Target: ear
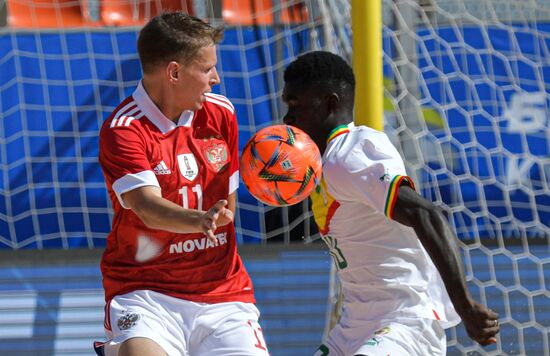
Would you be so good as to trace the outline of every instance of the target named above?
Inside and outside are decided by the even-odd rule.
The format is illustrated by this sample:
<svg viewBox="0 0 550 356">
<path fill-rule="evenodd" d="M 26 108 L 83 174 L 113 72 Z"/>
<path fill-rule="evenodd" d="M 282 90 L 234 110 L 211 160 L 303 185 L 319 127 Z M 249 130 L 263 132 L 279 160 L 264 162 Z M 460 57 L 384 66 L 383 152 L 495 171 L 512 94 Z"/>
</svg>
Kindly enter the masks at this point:
<svg viewBox="0 0 550 356">
<path fill-rule="evenodd" d="M 180 75 L 179 70 L 180 70 L 180 66 L 178 62 L 174 61 L 170 61 L 167 65 L 165 71 L 166 69 L 166 74 L 168 78 L 171 83 L 175 83 L 178 79 Z"/>
<path fill-rule="evenodd" d="M 341 100 L 338 94 L 334 92 L 331 92 L 326 98 L 327 109 L 329 113 L 332 113 L 338 111 L 341 104 Z"/>
</svg>

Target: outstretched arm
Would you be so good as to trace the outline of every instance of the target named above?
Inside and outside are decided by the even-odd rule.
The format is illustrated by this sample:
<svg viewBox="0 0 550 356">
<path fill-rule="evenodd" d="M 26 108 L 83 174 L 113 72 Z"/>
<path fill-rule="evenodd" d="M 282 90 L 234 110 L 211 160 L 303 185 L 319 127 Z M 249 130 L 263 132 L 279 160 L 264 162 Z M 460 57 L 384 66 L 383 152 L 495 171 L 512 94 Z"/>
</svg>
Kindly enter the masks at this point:
<svg viewBox="0 0 550 356">
<path fill-rule="evenodd" d="M 151 228 L 169 231 L 179 233 L 186 233 L 203 232 L 216 246 L 218 242 L 214 234 L 217 227 L 227 224 L 233 221 L 233 212 L 235 208 L 235 197 L 230 195 L 228 208 L 228 200 L 220 200 L 207 211 L 203 211 L 192 209 L 186 209 L 162 197 L 159 188 L 152 186 L 146 186 L 135 189 L 123 194 L 122 197 L 127 206 L 142 220 L 144 224 Z"/>
<path fill-rule="evenodd" d="M 469 336 L 480 344 L 485 346 L 496 342 L 496 335 L 499 331 L 498 321 L 498 314 L 472 299 L 467 287 L 462 267 L 462 263 L 457 245 L 457 239 L 441 210 L 429 201 L 423 198 L 407 185 L 400 186 L 394 209 L 394 220 L 413 228 L 421 242 L 439 271 L 452 302 L 456 310 L 461 317 Z"/>
</svg>

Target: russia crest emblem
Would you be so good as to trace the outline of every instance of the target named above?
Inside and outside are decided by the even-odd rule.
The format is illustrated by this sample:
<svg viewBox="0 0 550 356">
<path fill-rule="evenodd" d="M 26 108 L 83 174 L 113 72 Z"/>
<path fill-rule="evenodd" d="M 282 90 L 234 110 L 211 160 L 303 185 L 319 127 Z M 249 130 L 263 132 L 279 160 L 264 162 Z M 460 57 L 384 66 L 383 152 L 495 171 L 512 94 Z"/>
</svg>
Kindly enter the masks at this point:
<svg viewBox="0 0 550 356">
<path fill-rule="evenodd" d="M 206 146 L 205 151 L 205 156 L 207 160 L 215 169 L 218 173 L 227 162 L 228 158 L 227 146 L 223 144 L 219 143 L 211 143 L 210 145 Z"/>
<path fill-rule="evenodd" d="M 127 330 L 136 325 L 136 324 L 139 319 L 139 314 L 126 312 L 123 316 L 118 319 L 117 324 L 118 328 L 122 330 Z"/>
</svg>

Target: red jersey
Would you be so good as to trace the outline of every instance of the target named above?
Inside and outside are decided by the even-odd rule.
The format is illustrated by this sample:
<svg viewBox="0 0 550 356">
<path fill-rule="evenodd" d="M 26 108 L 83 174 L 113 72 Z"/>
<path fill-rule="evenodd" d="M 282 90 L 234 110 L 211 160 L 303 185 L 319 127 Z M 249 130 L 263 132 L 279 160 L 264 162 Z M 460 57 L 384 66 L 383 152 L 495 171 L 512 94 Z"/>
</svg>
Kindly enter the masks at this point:
<svg viewBox="0 0 550 356">
<path fill-rule="evenodd" d="M 182 113 L 177 124 L 165 117 L 151 100 L 140 83 L 132 96 L 124 100 L 104 123 L 100 132 L 99 161 L 104 175 L 114 212 L 113 224 L 101 262 L 106 301 L 117 295 L 140 289 L 152 290 L 175 297 L 198 302 L 214 303 L 231 301 L 254 302 L 252 283 L 237 252 L 234 224 L 219 227 L 215 232 L 219 243 L 217 247 L 202 233 L 181 234 L 148 228 L 133 211 L 125 207 L 121 197 L 122 193 L 144 186 L 156 186 L 160 188 L 162 197 L 186 208 L 207 210 L 220 199 L 225 199 L 238 188 L 238 126 L 233 106 L 226 97 L 207 93 L 203 108 L 195 112 L 187 111 Z M 148 255 L 147 244 L 157 247 L 154 255 Z"/>
</svg>

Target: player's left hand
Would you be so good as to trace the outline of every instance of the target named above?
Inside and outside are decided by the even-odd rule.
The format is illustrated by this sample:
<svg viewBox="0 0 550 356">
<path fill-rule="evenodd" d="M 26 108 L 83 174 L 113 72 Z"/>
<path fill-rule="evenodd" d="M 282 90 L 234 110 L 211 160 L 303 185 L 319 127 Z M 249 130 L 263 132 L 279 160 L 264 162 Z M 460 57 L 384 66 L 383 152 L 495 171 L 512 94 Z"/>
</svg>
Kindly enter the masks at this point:
<svg viewBox="0 0 550 356">
<path fill-rule="evenodd" d="M 498 320 L 499 315 L 495 312 L 479 303 L 471 299 L 468 303 L 468 307 L 459 312 L 468 334 L 471 338 L 483 346 L 486 346 L 497 342 L 496 336 L 500 330 L 500 326 Z"/>
<path fill-rule="evenodd" d="M 233 221 L 233 214 L 230 209 L 226 208 L 228 201 L 222 199 L 215 203 L 209 210 L 204 213 L 201 227 L 204 233 L 207 237 L 214 245 L 218 246 L 218 240 L 214 233 L 218 225 L 222 226 Z"/>
</svg>

